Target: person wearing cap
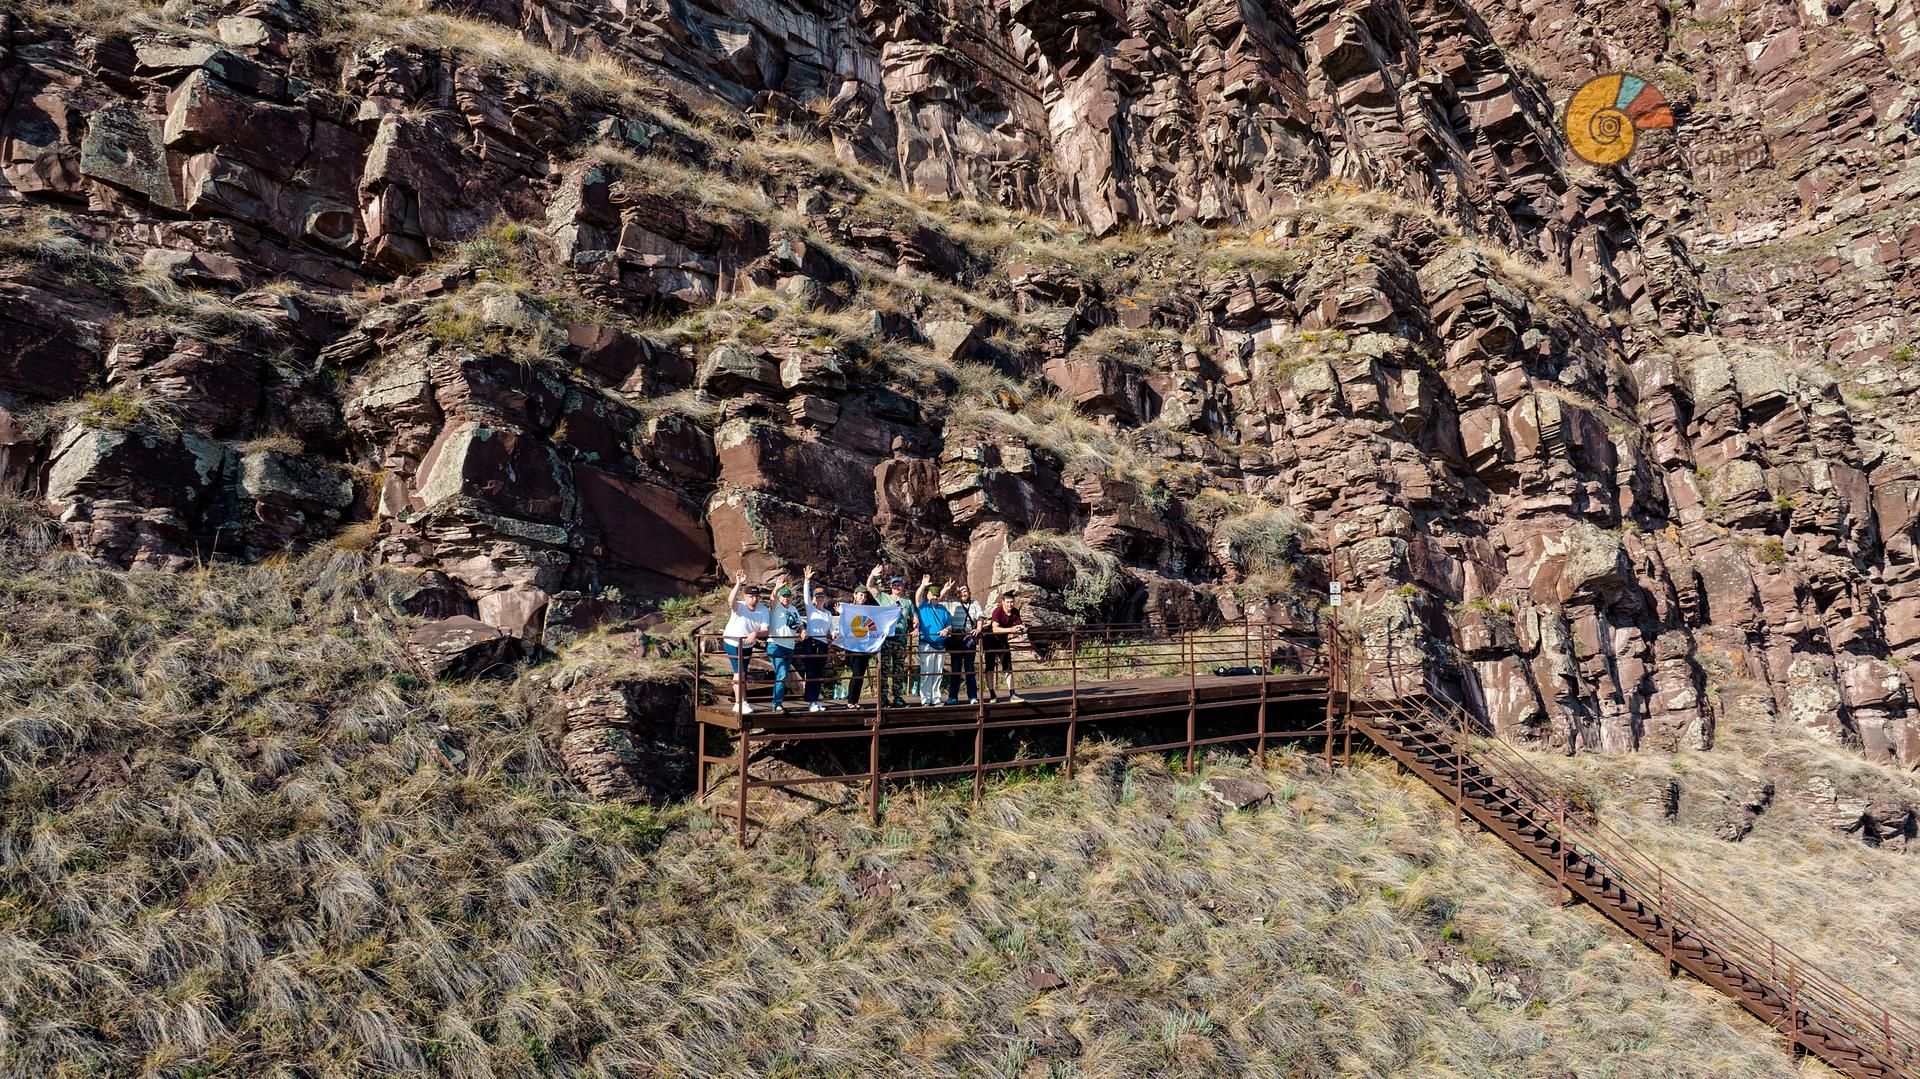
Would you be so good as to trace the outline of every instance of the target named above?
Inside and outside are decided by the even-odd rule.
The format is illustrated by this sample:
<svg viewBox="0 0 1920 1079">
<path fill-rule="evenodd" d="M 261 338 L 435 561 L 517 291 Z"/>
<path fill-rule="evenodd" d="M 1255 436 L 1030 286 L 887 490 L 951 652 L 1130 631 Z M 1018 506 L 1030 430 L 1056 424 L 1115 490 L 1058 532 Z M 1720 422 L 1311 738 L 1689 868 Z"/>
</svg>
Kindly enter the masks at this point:
<svg viewBox="0 0 1920 1079">
<path fill-rule="evenodd" d="M 729 617 L 723 633 L 723 640 L 732 671 L 734 692 L 734 712 L 744 714 L 752 712 L 751 705 L 745 701 L 744 687 L 745 673 L 755 641 L 767 636 L 769 631 L 769 609 L 761 605 L 759 586 L 747 585 L 745 575 L 738 575 L 728 597 Z"/>
<path fill-rule="evenodd" d="M 768 609 L 767 657 L 773 668 L 773 682 L 772 708 L 778 712 L 786 712 L 784 702 L 797 646 L 806 634 L 806 622 L 793 602 L 793 590 L 789 584 L 787 574 L 781 573 L 774 583 L 774 598 Z"/>
<path fill-rule="evenodd" d="M 826 670 L 829 645 L 834 631 L 833 603 L 826 589 L 816 590 L 812 585 L 813 565 L 803 567 L 802 595 L 805 629 L 795 649 L 803 685 L 803 693 L 809 712 L 825 711 L 825 706 L 821 702 L 821 689 Z"/>
<path fill-rule="evenodd" d="M 985 613 L 977 602 L 973 600 L 969 585 L 962 583 L 954 590 L 946 590 L 942 593 L 951 597 L 946 604 L 950 617 L 947 654 L 949 672 L 946 677 L 946 703 L 958 704 L 963 681 L 970 704 L 979 704 L 976 653 L 979 643 L 978 631 Z"/>
<path fill-rule="evenodd" d="M 902 612 L 881 651 L 878 691 L 881 699 L 891 707 L 904 707 L 907 684 L 912 678 L 907 669 L 907 655 L 910 637 L 916 626 L 915 607 L 906 594 L 905 577 L 896 575 L 888 580 L 886 590 L 878 595 L 877 606 L 900 607 Z M 867 586 L 876 591 L 884 569 L 884 565 L 876 565 L 869 574 Z"/>
<path fill-rule="evenodd" d="M 1024 638 L 1026 630 L 1018 608 L 1017 589 L 1008 588 L 998 598 L 993 609 L 981 626 L 984 662 L 984 676 L 987 702 L 994 702 L 994 673 L 997 668 L 1005 671 L 1008 700 L 1012 702 L 1024 701 L 1015 691 L 1011 647 L 1016 638 Z"/>
<path fill-rule="evenodd" d="M 846 653 L 847 665 L 847 677 L 843 685 L 836 690 L 836 697 L 844 700 L 848 707 L 859 707 L 864 681 L 872 661 L 871 655 L 850 651 Z M 851 603 L 857 606 L 875 606 L 875 597 L 869 586 L 863 585 L 854 591 Z"/>
<path fill-rule="evenodd" d="M 920 700 L 923 705 L 931 707 L 946 704 L 943 691 L 948 629 L 951 624 L 951 615 L 939 599 L 951 582 L 939 589 L 933 589 L 930 575 L 924 576 L 915 593 L 915 608 L 920 634 L 919 646 Z"/>
</svg>

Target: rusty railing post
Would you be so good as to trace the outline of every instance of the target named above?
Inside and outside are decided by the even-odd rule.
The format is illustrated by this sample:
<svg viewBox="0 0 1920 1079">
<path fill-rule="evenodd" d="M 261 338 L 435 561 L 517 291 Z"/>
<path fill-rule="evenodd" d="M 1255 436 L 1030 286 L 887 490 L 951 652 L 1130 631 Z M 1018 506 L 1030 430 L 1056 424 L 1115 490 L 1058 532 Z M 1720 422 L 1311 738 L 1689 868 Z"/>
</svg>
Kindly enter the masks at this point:
<svg viewBox="0 0 1920 1079">
<path fill-rule="evenodd" d="M 1065 775 L 1068 780 L 1073 779 L 1074 771 L 1079 704 L 1078 695 L 1078 630 L 1070 631 L 1069 644 L 1071 681 L 1065 752 Z"/>
<path fill-rule="evenodd" d="M 986 696 L 981 696 L 976 703 L 976 718 L 974 734 L 974 758 L 972 802 L 976 808 L 981 804 L 983 791 L 984 769 L 984 737 L 986 729 Z M 1009 651 L 1008 671 L 1011 682 L 1012 659 Z"/>
<path fill-rule="evenodd" d="M 1184 650 L 1186 655 L 1189 680 L 1189 695 L 1186 728 L 1186 770 L 1189 774 L 1194 770 L 1197 708 L 1197 661 L 1195 657 L 1193 636 L 1190 631 L 1183 634 Z"/>
<path fill-rule="evenodd" d="M 1673 905 L 1669 887 L 1664 875 L 1664 866 L 1657 866 L 1658 878 L 1658 903 L 1662 918 L 1666 925 L 1666 953 L 1669 977 L 1677 977 L 1679 970 L 1677 959 L 1677 930 L 1672 909 Z"/>
<path fill-rule="evenodd" d="M 1464 820 L 1464 771 L 1467 747 L 1466 713 L 1462 710 L 1456 754 L 1456 781 L 1455 785 L 1456 827 L 1460 827 Z"/>
<path fill-rule="evenodd" d="M 1262 622 L 1260 661 L 1259 667 L 1261 674 L 1261 693 L 1257 715 L 1256 742 L 1256 754 L 1259 767 L 1264 770 L 1266 765 L 1269 681 L 1269 672 L 1271 652 L 1267 644 L 1269 624 Z"/>
<path fill-rule="evenodd" d="M 692 704 L 696 712 L 700 706 L 702 694 L 704 689 L 704 659 L 700 645 L 701 636 L 696 633 L 692 638 L 692 648 L 694 656 Z"/>
<path fill-rule="evenodd" d="M 742 712 L 739 729 L 737 774 L 738 790 L 736 810 L 737 814 L 737 847 L 744 851 L 747 827 L 747 818 L 749 749 L 751 737 L 750 725 Z"/>
<path fill-rule="evenodd" d="M 868 803 L 870 821 L 876 825 L 878 821 L 878 803 L 880 788 L 879 764 L 881 729 L 877 723 L 873 728 L 870 738 L 870 761 Z"/>
<path fill-rule="evenodd" d="M 700 647 L 701 637 L 697 632 L 691 639 L 694 656 L 694 672 L 692 706 L 697 728 L 696 739 L 696 802 L 704 802 L 707 791 L 707 725 L 700 715 L 701 698 L 704 687 L 704 661 Z"/>
<path fill-rule="evenodd" d="M 1557 878 L 1559 889 L 1558 901 L 1563 907 L 1571 902 L 1572 893 L 1569 883 L 1569 862 L 1567 842 L 1566 809 L 1564 801 L 1556 807 L 1556 817 L 1558 856 Z"/>
<path fill-rule="evenodd" d="M 1798 1059 L 1800 1047 L 1800 1025 L 1797 1002 L 1797 970 L 1790 966 L 1788 970 L 1788 1025 L 1789 1029 L 1788 1050 L 1790 1062 Z"/>
<path fill-rule="evenodd" d="M 1337 626 L 1336 609 L 1329 608 L 1327 628 L 1322 644 L 1323 660 L 1323 675 L 1326 686 L 1326 695 L 1324 719 L 1325 741 L 1323 756 L 1325 765 L 1331 770 L 1334 729 L 1334 706 L 1337 689 L 1336 682 L 1336 666 L 1339 641 Z"/>
<path fill-rule="evenodd" d="M 882 670 L 882 676 L 876 687 L 881 691 L 876 698 L 874 715 L 871 720 L 871 728 L 869 752 L 870 768 L 868 777 L 869 788 L 867 797 L 870 819 L 874 824 L 878 821 L 879 776 L 879 752 L 880 732 L 883 725 L 886 705 L 886 686 L 883 666 L 876 664 Z M 886 644 L 883 640 L 882 653 L 886 650 Z M 896 678 L 902 673 L 897 671 Z"/>
</svg>

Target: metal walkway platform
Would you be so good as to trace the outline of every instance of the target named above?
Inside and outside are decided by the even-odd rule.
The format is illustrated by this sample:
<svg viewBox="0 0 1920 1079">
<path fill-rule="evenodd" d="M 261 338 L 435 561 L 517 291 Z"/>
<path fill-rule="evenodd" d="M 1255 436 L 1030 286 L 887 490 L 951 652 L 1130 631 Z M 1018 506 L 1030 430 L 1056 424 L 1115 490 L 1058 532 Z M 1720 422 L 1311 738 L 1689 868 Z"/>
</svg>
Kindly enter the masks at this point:
<svg viewBox="0 0 1920 1079">
<path fill-rule="evenodd" d="M 1082 739 L 1092 729 L 1128 738 L 1127 753 L 1184 753 L 1190 769 L 1198 748 L 1241 743 L 1262 757 L 1275 739 L 1319 738 L 1328 753 L 1340 735 L 1329 691 L 1330 645 L 1315 628 L 1244 623 L 1204 629 L 1092 626 L 1037 631 L 1014 649 L 1014 671 L 1023 700 L 890 708 L 881 702 L 809 712 L 792 690 L 787 712 L 770 709 L 769 686 L 751 666 L 738 689 L 754 710 L 742 716 L 731 708 L 736 686 L 724 667 L 697 675 L 697 796 L 704 801 L 710 790 L 710 769 L 730 767 L 737 779 L 733 805 L 715 811 L 735 818 L 739 843 L 747 841 L 749 792 L 826 783 L 865 785 L 869 812 L 877 818 L 882 787 L 888 781 L 971 775 L 976 802 L 988 772 L 1059 764 L 1071 775 Z M 815 741 L 835 749 L 863 741 L 868 752 L 864 770 L 773 777 L 753 774 L 757 754 L 797 750 Z M 824 680 L 844 676 L 848 657 L 840 654 Z M 907 655 L 897 662 L 917 668 L 917 656 Z M 716 639 L 704 643 L 703 656 L 717 650 Z"/>
</svg>

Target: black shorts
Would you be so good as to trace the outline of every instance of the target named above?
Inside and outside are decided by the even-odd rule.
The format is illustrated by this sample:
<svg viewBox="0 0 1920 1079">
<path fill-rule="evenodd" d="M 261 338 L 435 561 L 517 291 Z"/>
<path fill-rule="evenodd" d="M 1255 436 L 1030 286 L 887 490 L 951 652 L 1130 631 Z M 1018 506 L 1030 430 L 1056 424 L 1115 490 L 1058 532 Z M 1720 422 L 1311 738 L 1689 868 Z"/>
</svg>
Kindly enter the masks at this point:
<svg viewBox="0 0 1920 1079">
<path fill-rule="evenodd" d="M 988 647 L 983 650 L 985 672 L 990 676 L 998 668 L 1012 673 L 1011 648 L 1000 648 Z"/>
</svg>

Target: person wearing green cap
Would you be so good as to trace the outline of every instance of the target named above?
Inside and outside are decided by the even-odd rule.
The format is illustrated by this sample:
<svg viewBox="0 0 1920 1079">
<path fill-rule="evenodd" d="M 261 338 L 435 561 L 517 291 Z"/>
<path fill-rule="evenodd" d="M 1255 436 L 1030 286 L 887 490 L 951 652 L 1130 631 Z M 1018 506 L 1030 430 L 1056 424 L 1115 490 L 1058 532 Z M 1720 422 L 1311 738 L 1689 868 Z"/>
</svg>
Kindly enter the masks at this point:
<svg viewBox="0 0 1920 1079">
<path fill-rule="evenodd" d="M 773 599 L 768 611 L 769 629 L 767 638 L 766 654 L 773 668 L 773 694 L 771 704 L 774 711 L 784 713 L 788 679 L 792 670 L 796 647 L 805 632 L 805 620 L 793 602 L 793 590 L 788 582 L 788 574 L 782 573 L 774 580 Z"/>
</svg>

